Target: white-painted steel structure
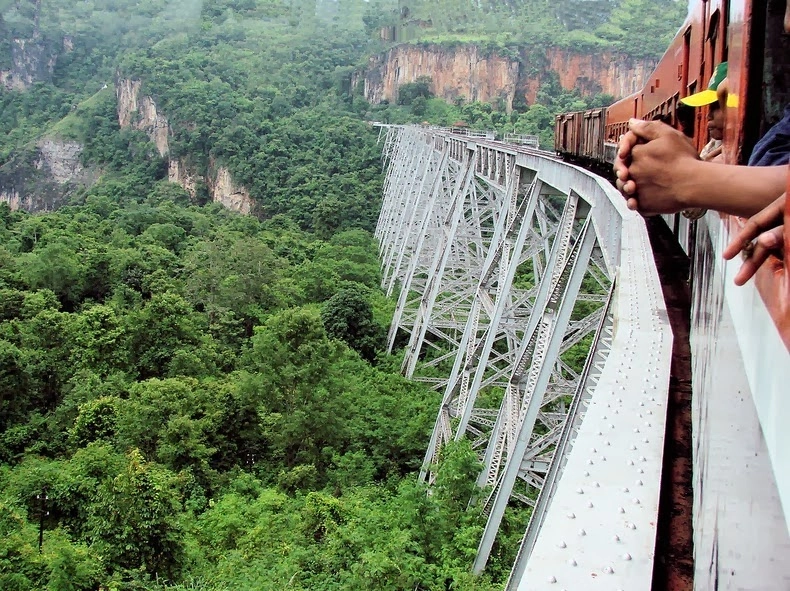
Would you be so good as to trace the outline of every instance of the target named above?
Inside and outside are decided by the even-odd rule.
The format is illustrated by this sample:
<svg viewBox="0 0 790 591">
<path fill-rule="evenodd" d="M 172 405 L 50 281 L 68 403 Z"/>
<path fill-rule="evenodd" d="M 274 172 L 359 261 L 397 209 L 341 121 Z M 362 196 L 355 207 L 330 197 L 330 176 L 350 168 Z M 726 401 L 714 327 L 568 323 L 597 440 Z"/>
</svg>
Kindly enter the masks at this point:
<svg viewBox="0 0 790 591">
<path fill-rule="evenodd" d="M 485 567 L 508 502 L 533 504 L 533 516 L 515 567 L 511 587 L 530 580 L 529 589 L 599 573 L 601 589 L 616 581 L 630 589 L 648 589 L 651 579 L 663 442 L 665 404 L 672 339 L 642 219 L 626 209 L 619 195 L 604 181 L 539 151 L 439 129 L 384 127 L 388 172 L 377 236 L 380 240 L 385 289 L 399 297 L 388 345 L 391 349 L 399 335 L 409 335 L 403 369 L 405 375 L 430 382 L 444 394 L 420 475 L 430 483 L 441 446 L 453 439 L 470 438 L 485 464 L 478 483 L 490 492 L 480 503 L 488 518 L 473 569 L 479 572 Z M 567 363 L 568 353 L 585 354 L 592 351 L 581 374 Z M 549 522 L 559 538 L 539 534 Z M 612 539 L 617 523 L 622 531 L 618 542 Z M 567 570 L 569 559 L 580 568 Z M 583 418 L 595 413 L 594 424 Z"/>
<path fill-rule="evenodd" d="M 399 297 L 387 345 L 408 337 L 403 367 L 405 375 L 430 383 L 443 394 L 420 477 L 430 483 L 441 446 L 454 439 L 470 438 L 484 465 L 477 483 L 490 492 L 477 501 L 488 518 L 473 569 L 483 571 L 508 502 L 526 503 L 534 508 L 507 586 L 507 590 L 568 589 L 648 590 L 652 583 L 672 336 L 643 219 L 626 209 L 620 195 L 603 179 L 526 146 L 494 142 L 489 134 L 434 128 L 381 126 L 388 173 L 378 228 L 386 291 Z M 790 356 L 753 286 L 737 289 L 730 283 L 737 263 L 722 264 L 723 229 L 717 216 L 708 214 L 690 243 L 687 228 L 680 228 L 681 242 L 695 263 L 692 348 L 694 353 L 694 509 L 695 589 L 790 589 L 790 543 L 786 513 L 790 507 L 790 429 Z M 568 365 L 567 354 L 590 350 L 581 373 Z"/>
</svg>

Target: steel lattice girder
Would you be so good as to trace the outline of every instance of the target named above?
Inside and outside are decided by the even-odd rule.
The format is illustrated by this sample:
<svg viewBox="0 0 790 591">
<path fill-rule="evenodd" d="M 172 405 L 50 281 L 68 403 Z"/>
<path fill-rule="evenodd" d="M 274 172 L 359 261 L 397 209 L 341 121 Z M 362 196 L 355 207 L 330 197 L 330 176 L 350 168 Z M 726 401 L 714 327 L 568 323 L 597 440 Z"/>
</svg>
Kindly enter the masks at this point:
<svg viewBox="0 0 790 591">
<path fill-rule="evenodd" d="M 420 477 L 432 481 L 431 469 L 444 442 L 472 435 L 474 447 L 484 453 L 485 468 L 479 483 L 495 487 L 488 503 L 493 507 L 482 545 L 492 539 L 511 493 L 525 502 L 533 502 L 527 494 L 513 493 L 513 483 L 503 477 L 509 471 L 539 490 L 564 423 L 565 408 L 555 409 L 557 400 L 574 392 L 579 376 L 557 357 L 584 338 L 601 318 L 599 310 L 571 324 L 570 315 L 587 264 L 578 260 L 578 249 L 591 239 L 573 241 L 589 207 L 575 195 L 566 198 L 563 214 L 558 212 L 558 191 L 538 180 L 534 172 L 516 167 L 514 155 L 495 150 L 463 151 L 461 160 L 451 157 L 448 144 L 412 131 L 393 136 L 391 128 L 386 143 L 400 163 L 389 162 L 383 209 L 376 232 L 382 244 L 383 284 L 389 294 L 400 281 L 401 290 L 387 344 L 391 351 L 399 329 L 411 335 L 402 370 L 408 376 L 413 376 L 429 333 L 450 349 L 423 363 L 423 367 L 436 367 L 454 358 L 449 379 L 430 378 L 434 386 L 445 390 Z M 480 389 L 497 385 L 506 391 L 499 411 L 474 406 Z M 537 400 L 521 457 L 515 457 L 518 430 L 523 430 L 524 414 L 517 409 L 531 399 Z M 531 263 L 536 286 L 526 291 L 512 288 L 517 269 L 525 262 Z M 542 380 L 532 379 L 524 393 L 520 383 L 526 358 L 534 361 L 535 349 L 555 355 L 540 356 L 531 368 Z M 553 310 L 561 300 L 564 304 L 562 321 L 538 325 L 541 316 L 531 312 Z M 536 420 L 545 432 L 532 434 Z M 565 294 L 568 285 L 576 285 L 576 294 Z M 483 550 L 477 559 L 484 564 L 488 556 Z M 598 283 L 606 282 L 599 264 Z M 556 344 L 556 352 L 546 349 L 549 342 Z M 592 244 L 583 251 L 589 257 Z M 534 393 L 536 383 L 543 391 Z"/>
<path fill-rule="evenodd" d="M 630 329 L 619 336 L 619 355 L 625 342 L 648 343 L 660 361 L 647 381 L 654 388 L 668 377 L 668 331 L 659 311 L 660 287 L 645 250 L 644 228 L 603 181 L 534 151 L 437 130 L 390 128 L 384 143 L 389 158 L 384 203 L 377 230 L 386 272 L 383 285 L 401 289 L 390 345 L 399 329 L 411 335 L 403 371 L 445 392 L 420 478 L 432 481 L 431 465 L 442 442 L 467 436 L 486 462 L 478 482 L 493 487 L 483 507 L 488 519 L 473 568 L 478 572 L 484 568 L 501 517 L 510 498 L 533 505 L 532 517 L 508 589 L 530 588 L 557 580 L 555 575 L 524 581 L 520 573 L 544 573 L 562 559 L 539 531 L 544 521 L 562 528 L 552 494 L 563 498 L 564 506 L 575 506 L 568 497 L 593 470 L 606 471 L 609 482 L 629 477 L 601 458 L 602 466 L 579 470 L 579 452 L 572 444 L 578 434 L 589 441 L 591 426 L 581 421 L 588 405 L 584 397 L 610 397 L 609 404 L 631 408 L 631 401 L 611 396 L 614 362 L 607 360 L 608 343 L 612 341 L 612 318 L 597 304 L 610 306 L 612 275 L 624 259 L 629 275 L 618 289 L 646 295 L 644 300 L 612 306 Z M 663 419 L 639 425 L 650 430 L 650 437 L 639 435 L 639 473 L 650 474 L 650 480 L 640 480 L 640 506 L 648 510 L 629 525 L 640 560 L 617 572 L 594 557 L 610 557 L 622 548 L 601 544 L 605 526 L 585 546 L 585 537 L 567 544 L 584 549 L 585 572 L 618 573 L 611 581 L 639 581 L 640 589 L 651 577 L 653 532 L 645 525 L 655 522 Z M 598 327 L 584 371 L 575 371 L 560 355 L 573 351 Z M 640 411 L 610 419 L 609 429 L 625 424 L 659 409 L 662 399 L 648 395 L 639 402 Z M 479 391 L 494 387 L 506 392 L 498 409 L 478 406 Z M 415 171 L 444 170 L 432 203 L 436 177 L 414 179 Z M 535 201 L 530 218 L 513 225 L 513 211 L 525 211 L 530 200 Z M 639 322 L 629 326 L 630 312 L 652 327 L 649 335 L 639 331 Z M 534 281 L 525 289 L 518 266 L 527 265 Z M 608 455 L 621 457 L 635 453 L 612 448 Z M 421 162 L 430 153 L 424 146 L 431 146 L 435 165 Z M 568 581 L 576 575 L 550 570 Z M 583 283 L 597 293 L 579 293 Z M 562 470 L 566 463 L 577 467 L 568 474 Z M 422 369 L 432 370 L 432 377 L 420 377 Z M 584 515 L 597 516 L 599 509 L 587 509 Z M 521 279 L 507 285 L 511 272 Z M 605 392 L 595 385 L 600 374 Z M 601 499 L 601 507 L 612 503 L 609 497 Z M 445 370 L 450 377 L 435 377 Z M 424 238 L 409 232 L 426 232 Z"/>
</svg>

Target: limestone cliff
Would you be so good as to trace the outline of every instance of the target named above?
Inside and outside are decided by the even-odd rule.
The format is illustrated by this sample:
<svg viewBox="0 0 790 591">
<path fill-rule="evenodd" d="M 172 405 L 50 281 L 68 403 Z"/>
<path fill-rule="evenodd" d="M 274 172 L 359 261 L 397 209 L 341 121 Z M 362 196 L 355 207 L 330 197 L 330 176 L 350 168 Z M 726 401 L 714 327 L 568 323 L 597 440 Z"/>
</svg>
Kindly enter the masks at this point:
<svg viewBox="0 0 790 591">
<path fill-rule="evenodd" d="M 12 67 L 7 70 L 0 70 L 0 82 L 7 90 L 25 90 L 31 87 L 35 82 L 45 82 L 51 80 L 58 54 L 53 46 L 39 38 L 27 39 L 17 39 L 11 39 L 11 59 Z"/>
<path fill-rule="evenodd" d="M 577 88 L 585 95 L 604 93 L 619 97 L 631 94 L 641 87 L 656 64 L 654 60 L 634 60 L 621 55 L 604 53 L 593 55 L 586 55 L 559 48 L 549 48 L 539 51 L 533 48 L 523 48 L 519 55 L 506 56 L 471 45 L 466 45 L 448 48 L 440 45 L 423 45 L 403 44 L 370 58 L 366 68 L 352 76 L 352 86 L 364 82 L 364 96 L 370 102 L 376 104 L 384 100 L 396 101 L 399 85 L 416 81 L 421 76 L 431 77 L 433 94 L 449 101 L 462 97 L 466 101 L 493 102 L 500 99 L 509 111 L 516 96 L 521 95 L 530 105 L 534 102 L 538 87 L 553 74 L 557 75 L 562 86 L 567 90 Z"/>
<path fill-rule="evenodd" d="M 248 191 L 243 187 L 238 186 L 234 183 L 228 170 L 223 167 L 218 167 L 215 172 L 208 180 L 209 191 L 214 202 L 220 203 L 228 209 L 245 214 L 249 214 L 252 212 L 254 203 L 250 196 Z"/>
<path fill-rule="evenodd" d="M 170 129 L 167 119 L 157 111 L 157 107 L 153 99 L 149 96 L 140 96 L 141 80 L 120 79 L 116 84 L 116 92 L 119 123 L 122 128 L 129 127 L 146 132 L 150 139 L 156 146 L 160 156 L 165 157 L 169 154 L 168 138 Z"/>
<path fill-rule="evenodd" d="M 168 138 L 171 134 L 170 126 L 166 117 L 159 112 L 156 104 L 152 97 L 141 94 L 141 82 L 137 80 L 119 79 L 116 84 L 116 92 L 119 124 L 123 127 L 131 127 L 145 132 L 156 146 L 160 155 L 168 160 L 168 179 L 182 186 L 193 198 L 197 196 L 199 182 L 204 182 L 208 188 L 211 199 L 234 211 L 247 214 L 254 210 L 254 202 L 245 188 L 235 185 L 227 168 L 212 163 L 205 178 L 191 170 L 185 161 L 177 158 L 170 159 Z"/>
<path fill-rule="evenodd" d="M 96 171 L 84 168 L 80 161 L 82 146 L 78 142 L 60 140 L 52 138 L 44 138 L 37 143 L 35 148 L 14 154 L 12 158 L 0 168 L 0 200 L 9 204 L 12 210 L 21 209 L 32 212 L 43 211 L 51 211 L 63 204 L 76 189 L 89 185 L 96 180 Z"/>
</svg>

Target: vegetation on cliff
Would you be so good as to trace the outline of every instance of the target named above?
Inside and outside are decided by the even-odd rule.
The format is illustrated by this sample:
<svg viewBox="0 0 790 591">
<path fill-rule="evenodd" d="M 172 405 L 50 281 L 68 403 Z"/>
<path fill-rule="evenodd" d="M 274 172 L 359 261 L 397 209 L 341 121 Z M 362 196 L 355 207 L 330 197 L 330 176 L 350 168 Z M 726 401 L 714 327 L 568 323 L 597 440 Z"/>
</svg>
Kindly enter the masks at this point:
<svg viewBox="0 0 790 591">
<path fill-rule="evenodd" d="M 473 2 L 466 0 L 447 0 L 440 3 L 430 0 L 403 0 L 399 2 L 380 0 L 372 5 L 380 11 L 379 22 L 388 22 L 397 29 L 401 40 L 452 43 L 481 42 L 507 55 L 517 55 L 516 47 L 527 45 L 567 47 L 585 53 L 612 49 L 632 58 L 659 58 L 687 15 L 687 2 L 683 0 L 511 0 L 507 2 L 492 0 Z"/>
<path fill-rule="evenodd" d="M 419 86 L 404 94 L 404 105 L 370 107 L 349 87 L 350 74 L 363 57 L 383 46 L 372 34 L 388 21 L 390 7 L 375 3 L 250 0 L 72 2 L 55 0 L 25 3 L 0 0 L 0 68 L 25 68 L 24 42 L 57 49 L 50 76 L 24 92 L 0 90 L 0 165 L 11 167 L 44 136 L 80 141 L 82 162 L 102 172 L 98 183 L 73 194 L 67 205 L 53 214 L 31 215 L 0 205 L 0 586 L 8 590 L 362 589 L 485 590 L 502 587 L 525 524 L 526 511 L 508 512 L 487 575 L 473 579 L 469 569 L 484 519 L 469 503 L 479 465 L 468 443 L 447 447 L 431 496 L 415 481 L 439 395 L 397 376 L 398 360 L 379 351 L 393 304 L 380 293 L 377 248 L 371 235 L 382 189 L 376 133 L 362 118 L 386 109 L 393 118 L 465 119 L 477 125 L 545 131 L 554 109 L 575 108 L 580 96 L 546 86 L 537 105 L 519 105 L 515 118 L 488 104 L 441 105 Z M 236 215 L 167 181 L 167 164 L 143 131 L 119 128 L 113 89 L 116 77 L 137 78 L 171 123 L 170 153 L 201 173 L 219 161 L 260 205 L 261 218 Z"/>
</svg>

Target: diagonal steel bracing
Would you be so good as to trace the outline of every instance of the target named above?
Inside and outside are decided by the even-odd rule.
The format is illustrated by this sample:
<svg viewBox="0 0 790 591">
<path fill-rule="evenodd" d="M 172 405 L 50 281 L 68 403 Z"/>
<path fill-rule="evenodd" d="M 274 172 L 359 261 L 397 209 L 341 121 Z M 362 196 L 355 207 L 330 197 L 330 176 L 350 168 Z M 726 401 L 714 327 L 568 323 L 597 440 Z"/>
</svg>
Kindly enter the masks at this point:
<svg viewBox="0 0 790 591">
<path fill-rule="evenodd" d="M 609 282 L 606 269 L 594 254 L 595 234 L 588 216 L 591 206 L 575 193 L 568 194 L 544 182 L 536 171 L 517 165 L 517 155 L 506 150 L 456 142 L 427 132 L 389 128 L 385 142 L 390 155 L 384 200 L 376 234 L 381 244 L 383 286 L 389 295 L 399 288 L 397 305 L 388 337 L 388 350 L 393 351 L 399 333 L 409 335 L 402 368 L 405 375 L 426 381 L 444 393 L 419 478 L 432 484 L 442 445 L 454 439 L 469 438 L 485 464 L 478 483 L 492 491 L 483 507 L 488 519 L 475 567 L 479 571 L 484 565 L 509 498 L 533 505 L 549 469 L 581 376 L 562 357 L 582 345 L 599 324 Z M 492 389 L 502 393 L 499 409 L 478 406 L 480 392 Z M 588 304 L 584 310 L 573 310 L 577 300 Z M 593 293 L 581 289 L 586 279 Z"/>
</svg>

